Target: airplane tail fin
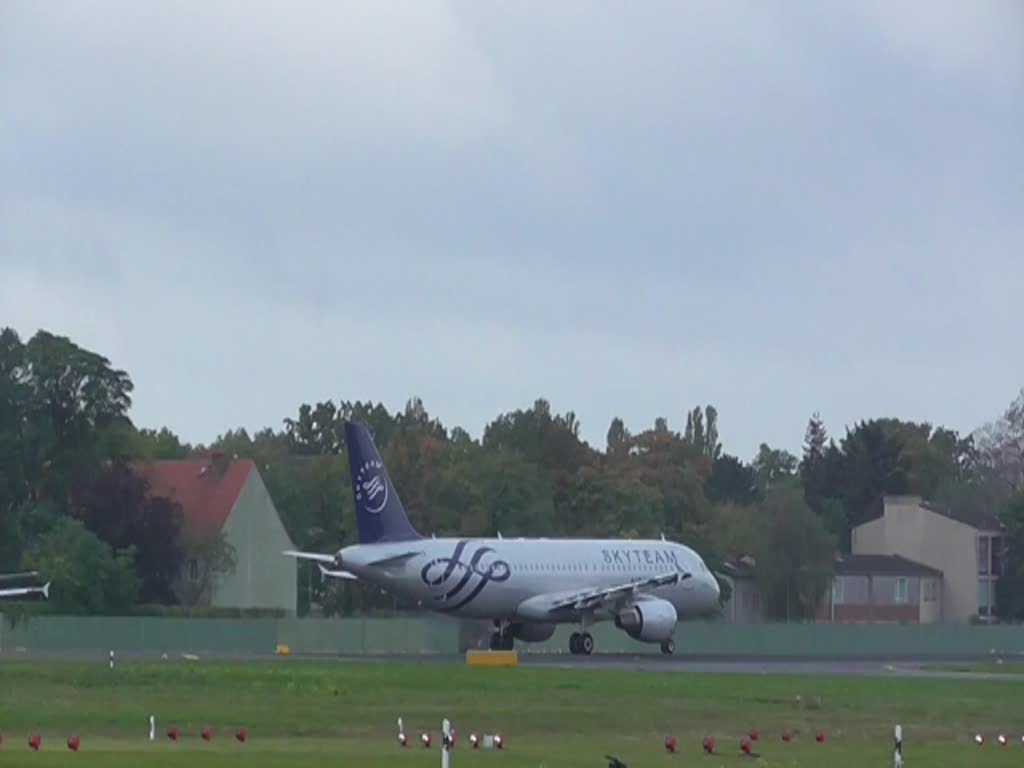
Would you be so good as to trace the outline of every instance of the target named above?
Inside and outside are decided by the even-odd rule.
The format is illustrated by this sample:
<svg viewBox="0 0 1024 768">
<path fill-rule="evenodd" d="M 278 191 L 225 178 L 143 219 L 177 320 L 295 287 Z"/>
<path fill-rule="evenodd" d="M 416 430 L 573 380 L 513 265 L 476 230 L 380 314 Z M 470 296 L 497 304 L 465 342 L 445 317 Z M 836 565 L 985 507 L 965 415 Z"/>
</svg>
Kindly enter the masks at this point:
<svg viewBox="0 0 1024 768">
<path fill-rule="evenodd" d="M 422 538 L 412 526 L 367 427 L 361 423 L 347 422 L 345 428 L 360 544 L 416 540 Z"/>
</svg>

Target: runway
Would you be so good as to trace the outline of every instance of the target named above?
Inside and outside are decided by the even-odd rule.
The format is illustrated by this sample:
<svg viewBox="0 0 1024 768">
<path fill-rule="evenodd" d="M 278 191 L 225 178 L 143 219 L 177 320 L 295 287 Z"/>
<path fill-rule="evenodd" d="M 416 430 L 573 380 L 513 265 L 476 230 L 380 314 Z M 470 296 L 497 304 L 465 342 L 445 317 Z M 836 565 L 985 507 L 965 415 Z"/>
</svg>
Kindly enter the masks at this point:
<svg viewBox="0 0 1024 768">
<path fill-rule="evenodd" d="M 689 657 L 665 657 L 649 655 L 596 655 L 588 658 L 527 656 L 520 656 L 520 664 L 528 666 L 553 666 L 565 668 L 592 668 L 716 674 L 837 676 L 993 680 L 1024 682 L 1024 674 L 968 672 L 934 669 L 938 666 L 961 665 L 966 662 L 985 663 L 994 661 L 989 657 L 966 659 L 849 659 L 791 658 L 781 659 L 777 657 L 717 659 Z"/>
<path fill-rule="evenodd" d="M 677 656 L 668 657 L 652 654 L 595 654 L 588 657 L 579 657 L 566 654 L 543 654 L 526 652 L 519 655 L 519 665 L 523 667 L 589 670 L 631 670 L 682 673 L 755 675 L 786 675 L 956 679 L 968 679 L 1024 683 L 1024 673 L 1016 672 L 999 673 L 955 671 L 935 667 L 997 662 L 997 657 L 886 659 L 745 657 L 741 658 Z M 452 654 L 372 654 L 366 655 L 298 654 L 278 656 L 271 652 L 263 654 L 237 654 L 196 650 L 187 654 L 180 652 L 168 653 L 166 659 L 159 653 L 148 651 L 116 652 L 116 661 L 166 661 L 170 663 L 201 663 L 205 661 L 229 661 L 297 663 L 328 662 L 355 664 L 385 663 L 464 664 L 464 656 Z M 71 661 L 89 661 L 106 664 L 110 661 L 107 653 L 93 650 L 75 651 L 29 651 L 11 648 L 0 650 L 0 660 Z M 1016 666 L 1024 662 L 1024 656 L 1002 659 Z"/>
</svg>

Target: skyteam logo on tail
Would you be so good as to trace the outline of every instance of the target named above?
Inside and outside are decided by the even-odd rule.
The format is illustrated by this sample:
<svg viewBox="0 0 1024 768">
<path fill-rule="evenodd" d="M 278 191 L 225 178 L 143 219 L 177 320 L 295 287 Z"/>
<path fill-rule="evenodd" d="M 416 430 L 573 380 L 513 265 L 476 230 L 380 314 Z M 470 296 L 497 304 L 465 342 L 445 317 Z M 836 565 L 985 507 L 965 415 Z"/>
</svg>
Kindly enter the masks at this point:
<svg viewBox="0 0 1024 768">
<path fill-rule="evenodd" d="M 378 460 L 363 461 L 356 478 L 356 501 L 362 503 L 365 510 L 372 514 L 379 514 L 387 504 L 388 498 L 388 485 L 386 477 L 383 471 L 383 463 Z"/>
</svg>

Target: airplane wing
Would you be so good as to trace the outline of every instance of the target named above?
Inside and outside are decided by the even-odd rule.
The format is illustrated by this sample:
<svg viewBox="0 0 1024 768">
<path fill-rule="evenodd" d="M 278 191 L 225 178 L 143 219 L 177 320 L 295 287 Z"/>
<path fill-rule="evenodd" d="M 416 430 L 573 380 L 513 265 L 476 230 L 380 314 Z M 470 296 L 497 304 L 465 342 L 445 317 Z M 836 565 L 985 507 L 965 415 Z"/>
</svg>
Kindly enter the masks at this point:
<svg viewBox="0 0 1024 768">
<path fill-rule="evenodd" d="M 11 597 L 28 595 L 33 594 L 41 594 L 48 600 L 49 583 L 39 587 L 25 587 L 0 589 L 0 597 Z"/>
<path fill-rule="evenodd" d="M 519 607 L 523 614 L 540 618 L 568 610 L 580 612 L 601 608 L 618 609 L 629 600 L 647 591 L 657 587 L 670 585 L 691 578 L 691 574 L 674 571 L 642 579 L 638 579 L 612 586 L 545 594 L 536 596 L 527 600 Z"/>
</svg>

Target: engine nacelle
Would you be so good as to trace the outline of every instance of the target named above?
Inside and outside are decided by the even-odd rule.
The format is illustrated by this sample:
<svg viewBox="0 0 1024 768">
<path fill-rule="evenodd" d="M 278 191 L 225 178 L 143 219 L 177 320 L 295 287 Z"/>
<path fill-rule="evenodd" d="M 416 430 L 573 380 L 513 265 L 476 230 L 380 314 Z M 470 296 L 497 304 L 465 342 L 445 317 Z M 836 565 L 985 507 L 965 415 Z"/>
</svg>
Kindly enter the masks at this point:
<svg viewBox="0 0 1024 768">
<path fill-rule="evenodd" d="M 556 629 L 556 625 L 552 623 L 524 622 L 512 626 L 512 633 L 515 638 L 525 642 L 544 642 L 552 637 Z"/>
<path fill-rule="evenodd" d="M 660 599 L 652 599 L 639 602 L 615 616 L 615 625 L 626 632 L 630 637 L 643 642 L 663 642 L 671 637 L 677 622 L 677 611 L 670 602 Z"/>
</svg>

